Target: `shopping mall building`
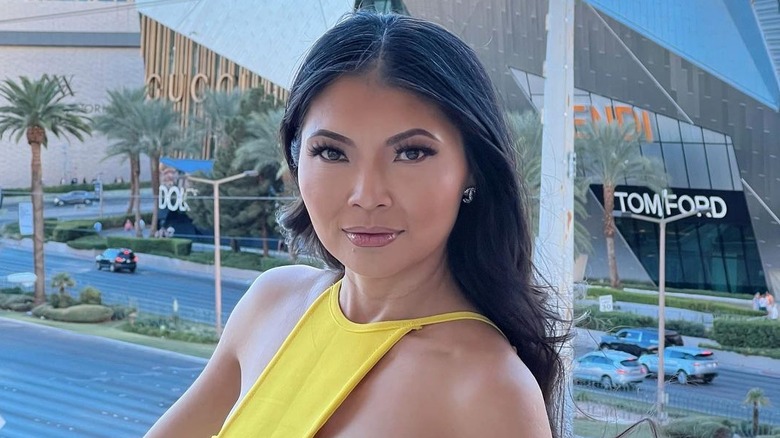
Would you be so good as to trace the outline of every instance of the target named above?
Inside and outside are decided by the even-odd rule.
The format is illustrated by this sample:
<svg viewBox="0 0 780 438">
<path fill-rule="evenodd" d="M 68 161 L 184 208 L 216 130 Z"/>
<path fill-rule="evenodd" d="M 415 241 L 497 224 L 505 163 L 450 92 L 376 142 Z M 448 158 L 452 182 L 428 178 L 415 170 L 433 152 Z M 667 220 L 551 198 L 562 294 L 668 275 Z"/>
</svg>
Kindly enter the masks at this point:
<svg viewBox="0 0 780 438">
<path fill-rule="evenodd" d="M 657 195 L 646 190 L 641 181 L 627 180 L 615 193 L 615 209 L 649 216 L 672 215 L 700 207 L 712 208 L 709 217 L 684 219 L 667 225 L 667 286 L 749 293 L 770 288 L 780 293 L 780 131 L 780 90 L 776 65 L 780 65 L 780 13 L 777 0 L 734 1 L 730 0 L 576 0 L 574 24 L 574 113 L 577 124 L 593 119 L 633 121 L 641 132 L 640 153 L 663 162 L 671 191 Z M 193 112 L 206 89 L 261 87 L 284 100 L 296 67 L 309 45 L 355 5 L 355 0 L 309 0 L 294 2 L 235 0 L 227 4 L 220 0 L 138 0 L 141 63 L 126 67 L 95 67 L 116 70 L 101 76 L 130 84 L 145 83 L 156 97 L 171 99 L 182 112 Z M 393 9 L 437 22 L 460 36 L 479 53 L 509 111 L 541 110 L 543 105 L 543 66 L 546 44 L 546 0 L 495 0 L 469 1 L 433 0 L 357 1 L 378 10 Z M 658 229 L 654 223 L 618 217 L 617 252 L 622 279 L 656 282 L 658 274 Z M 594 246 L 584 273 L 588 279 L 607 278 L 607 266 L 602 235 L 600 185 L 591 186 L 587 224 Z M 0 31 L 0 55 L 6 47 Z M 204 149 L 204 159 L 214 152 Z M 0 63 L 5 75 L 9 67 Z"/>
</svg>

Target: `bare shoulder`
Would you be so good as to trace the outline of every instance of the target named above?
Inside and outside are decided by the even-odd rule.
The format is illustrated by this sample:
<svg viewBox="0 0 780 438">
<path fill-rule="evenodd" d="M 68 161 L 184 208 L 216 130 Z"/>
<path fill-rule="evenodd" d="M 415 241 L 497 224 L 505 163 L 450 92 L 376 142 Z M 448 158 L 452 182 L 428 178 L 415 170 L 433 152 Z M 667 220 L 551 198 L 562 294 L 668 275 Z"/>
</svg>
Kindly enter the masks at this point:
<svg viewBox="0 0 780 438">
<path fill-rule="evenodd" d="M 451 387 L 456 392 L 451 399 L 456 401 L 451 405 L 450 414 L 460 436 L 523 437 L 547 437 L 551 435 L 547 412 L 541 390 L 535 378 L 529 369 L 516 354 L 514 350 L 501 335 L 494 331 L 491 333 L 484 332 L 479 340 L 472 337 L 463 337 L 459 347 L 461 358 L 452 377 L 459 379 Z"/>
<path fill-rule="evenodd" d="M 243 344 L 244 338 L 251 326 L 262 325 L 263 321 L 270 321 L 274 315 L 279 315 L 280 311 L 293 309 L 304 309 L 324 290 L 338 278 L 334 272 L 303 265 L 290 265 L 271 269 L 262 273 L 252 284 L 236 306 L 226 327 L 225 333 L 231 340 L 238 337 L 238 342 Z"/>
</svg>

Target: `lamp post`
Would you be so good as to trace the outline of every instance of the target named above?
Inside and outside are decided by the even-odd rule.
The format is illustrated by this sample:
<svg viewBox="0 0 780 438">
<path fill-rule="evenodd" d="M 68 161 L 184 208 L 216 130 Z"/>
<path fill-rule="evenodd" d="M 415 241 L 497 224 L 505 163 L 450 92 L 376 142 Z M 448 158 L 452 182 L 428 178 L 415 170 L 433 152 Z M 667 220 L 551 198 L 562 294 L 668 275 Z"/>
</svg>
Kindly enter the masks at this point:
<svg viewBox="0 0 780 438">
<path fill-rule="evenodd" d="M 192 181 L 209 184 L 213 187 L 214 203 L 214 218 L 213 222 L 214 230 L 214 266 L 215 288 L 215 304 L 216 320 L 215 324 L 217 336 L 221 337 L 222 332 L 221 305 L 221 240 L 220 232 L 219 186 L 224 183 L 230 182 L 245 177 L 257 177 L 259 173 L 255 170 L 248 170 L 238 174 L 216 180 L 213 180 L 186 175 L 186 178 Z"/>
<path fill-rule="evenodd" d="M 658 354 L 657 389 L 657 395 L 656 408 L 659 421 L 664 421 L 665 404 L 666 400 L 665 389 L 664 351 L 665 345 L 665 268 L 666 236 L 666 224 L 672 222 L 694 216 L 699 216 L 710 211 L 710 208 L 698 208 L 694 210 L 682 213 L 673 216 L 660 218 L 636 214 L 630 212 L 614 211 L 612 216 L 640 220 L 659 224 L 659 275 L 658 284 L 659 288 L 658 303 Z"/>
</svg>

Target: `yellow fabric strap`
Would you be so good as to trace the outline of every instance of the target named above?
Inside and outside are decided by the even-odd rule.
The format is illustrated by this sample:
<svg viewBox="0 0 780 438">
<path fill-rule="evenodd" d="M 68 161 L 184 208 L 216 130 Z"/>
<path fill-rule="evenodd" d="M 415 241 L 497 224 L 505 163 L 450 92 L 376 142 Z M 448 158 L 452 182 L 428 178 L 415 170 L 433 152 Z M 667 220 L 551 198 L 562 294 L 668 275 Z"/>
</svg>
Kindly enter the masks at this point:
<svg viewBox="0 0 780 438">
<path fill-rule="evenodd" d="M 498 328 L 484 316 L 471 312 L 456 312 L 415 319 L 360 324 L 349 321 L 340 309 L 339 300 L 340 280 L 319 297 L 307 311 L 287 338 L 266 368 L 221 430 L 219 438 L 248 437 L 313 437 L 362 379 L 393 345 L 407 333 L 429 324 L 466 319 L 479 320 Z"/>
</svg>

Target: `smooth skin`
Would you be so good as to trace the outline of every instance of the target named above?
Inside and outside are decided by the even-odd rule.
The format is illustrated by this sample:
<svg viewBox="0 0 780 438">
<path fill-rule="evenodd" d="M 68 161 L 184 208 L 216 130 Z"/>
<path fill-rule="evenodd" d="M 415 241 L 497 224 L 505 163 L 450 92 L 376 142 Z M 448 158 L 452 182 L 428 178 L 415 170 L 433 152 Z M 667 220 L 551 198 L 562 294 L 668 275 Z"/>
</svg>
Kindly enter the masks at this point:
<svg viewBox="0 0 780 438">
<path fill-rule="evenodd" d="M 299 164 L 299 188 L 320 241 L 345 267 L 339 303 L 348 319 L 360 323 L 413 318 L 454 311 L 475 310 L 459 290 L 446 264 L 446 242 L 456 218 L 463 191 L 471 182 L 460 133 L 435 105 L 411 93 L 381 84 L 373 74 L 341 77 L 324 90 L 311 105 L 302 126 L 302 149 Z M 542 395 L 536 381 L 503 336 L 491 326 L 477 321 L 457 321 L 429 326 L 404 336 L 363 380 L 319 432 L 317 437 L 473 437 L 477 436 L 543 438 L 551 435 Z M 226 418 L 252 386 L 312 301 L 337 279 L 335 273 L 298 265 L 270 270 L 261 275 L 238 304 L 228 322 L 219 345 L 200 377 L 146 435 L 150 437 L 188 437 L 216 435 Z M 378 247 L 362 243 L 385 238 L 389 242 Z"/>
</svg>

